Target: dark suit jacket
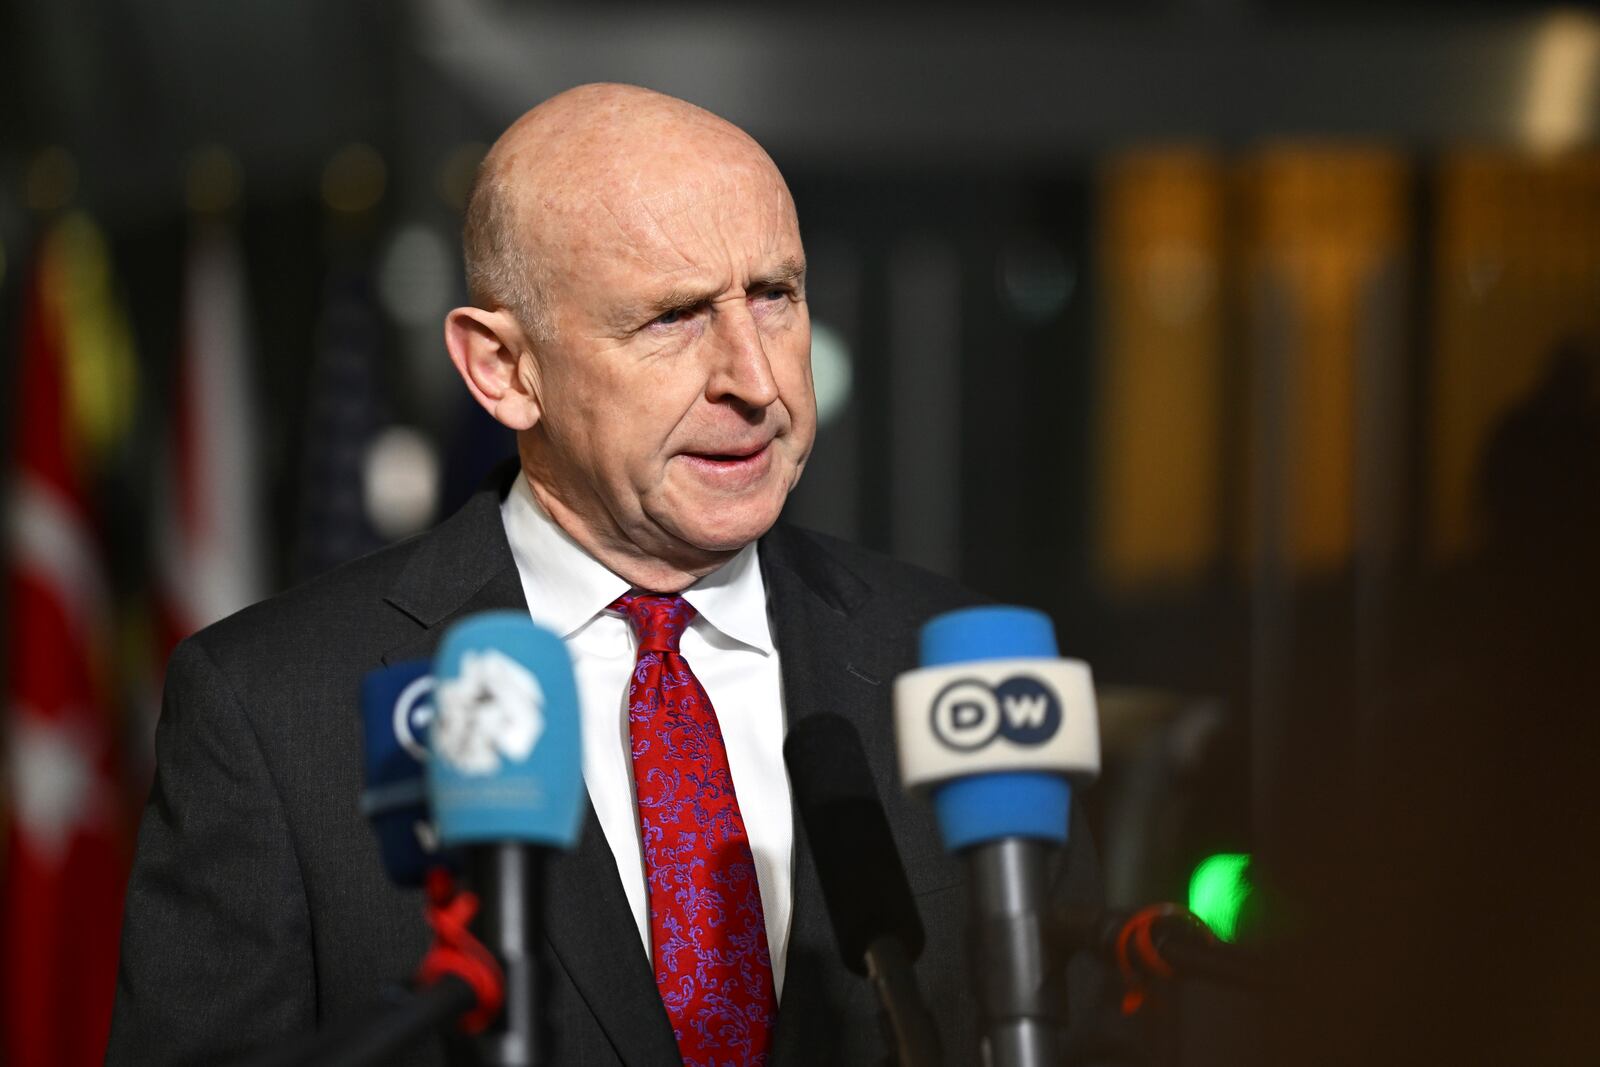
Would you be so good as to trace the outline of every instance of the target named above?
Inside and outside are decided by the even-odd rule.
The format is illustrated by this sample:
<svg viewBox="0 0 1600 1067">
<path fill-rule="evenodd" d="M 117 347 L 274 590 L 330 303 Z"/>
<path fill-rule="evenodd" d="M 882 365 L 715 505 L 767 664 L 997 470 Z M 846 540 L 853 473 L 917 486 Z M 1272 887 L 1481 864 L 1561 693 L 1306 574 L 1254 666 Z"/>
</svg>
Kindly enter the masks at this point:
<svg viewBox="0 0 1600 1067">
<path fill-rule="evenodd" d="M 387 882 L 372 833 L 356 809 L 363 769 L 358 680 L 370 668 L 429 655 L 450 623 L 475 611 L 527 608 L 498 511 L 510 468 L 438 528 L 235 615 L 184 642 L 172 656 L 157 741 L 158 767 L 127 895 L 118 989 L 108 1062 L 135 1064 L 217 1064 L 363 1010 L 381 989 L 412 973 L 429 943 L 419 896 Z M 952 583 L 838 541 L 779 526 L 759 546 L 790 720 L 827 710 L 848 717 L 861 733 L 929 935 L 918 972 L 953 1063 L 974 1062 L 975 1022 L 963 951 L 964 899 L 960 866 L 943 853 L 928 806 L 903 794 L 897 782 L 890 703 L 892 677 L 915 664 L 917 627 L 929 616 L 977 599 Z M 676 1064 L 675 1044 L 607 844 L 590 810 L 578 848 L 549 863 L 545 922 L 550 1063 L 565 1065 Z M 775 1064 L 877 1063 L 884 1057 L 871 988 L 840 965 L 806 838 L 797 828 L 790 946 L 775 1043 Z M 1099 879 L 1080 819 L 1062 891 L 1092 900 Z M 437 1063 L 442 1051 L 432 1040 L 411 1051 L 402 1063 Z"/>
</svg>

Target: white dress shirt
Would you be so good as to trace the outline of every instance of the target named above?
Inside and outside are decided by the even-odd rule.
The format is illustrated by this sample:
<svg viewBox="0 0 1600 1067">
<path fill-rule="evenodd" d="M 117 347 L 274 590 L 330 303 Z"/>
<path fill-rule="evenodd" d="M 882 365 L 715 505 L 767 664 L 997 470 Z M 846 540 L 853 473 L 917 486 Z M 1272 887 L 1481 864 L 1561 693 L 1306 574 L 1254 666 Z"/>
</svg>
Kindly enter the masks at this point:
<svg viewBox="0 0 1600 1067">
<path fill-rule="evenodd" d="M 524 476 L 519 474 L 500 511 L 533 621 L 563 638 L 573 660 L 582 722 L 583 772 L 589 796 L 613 856 L 646 953 L 650 955 L 649 906 L 635 799 L 626 709 L 629 683 L 636 658 L 636 640 L 628 620 L 607 607 L 631 587 L 588 554 L 538 506 Z M 697 613 L 681 639 L 680 650 L 711 699 L 722 732 L 737 799 L 754 856 L 776 991 L 781 996 L 792 907 L 793 824 L 790 791 L 783 757 L 784 715 L 778 653 L 773 644 L 755 543 L 682 593 Z"/>
</svg>

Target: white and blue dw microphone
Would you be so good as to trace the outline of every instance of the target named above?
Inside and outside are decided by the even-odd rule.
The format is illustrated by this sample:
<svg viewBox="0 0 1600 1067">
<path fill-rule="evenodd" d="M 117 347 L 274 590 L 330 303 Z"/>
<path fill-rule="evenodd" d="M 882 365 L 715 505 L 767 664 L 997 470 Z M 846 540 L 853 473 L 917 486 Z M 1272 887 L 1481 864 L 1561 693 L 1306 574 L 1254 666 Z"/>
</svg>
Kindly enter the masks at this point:
<svg viewBox="0 0 1600 1067">
<path fill-rule="evenodd" d="M 1099 734 L 1091 673 L 1084 662 L 1060 658 L 1052 622 L 1043 612 L 1020 607 L 994 606 L 958 610 L 933 618 L 921 630 L 921 668 L 899 676 L 894 687 L 896 730 L 902 782 L 908 789 L 930 795 L 947 850 L 964 856 L 968 872 L 970 957 L 975 970 L 985 1062 L 996 1067 L 1054 1067 L 1059 1061 L 1060 1008 L 1049 985 L 1044 933 L 1050 912 L 1047 887 L 1050 854 L 1068 843 L 1072 789 L 1099 774 Z"/>
</svg>

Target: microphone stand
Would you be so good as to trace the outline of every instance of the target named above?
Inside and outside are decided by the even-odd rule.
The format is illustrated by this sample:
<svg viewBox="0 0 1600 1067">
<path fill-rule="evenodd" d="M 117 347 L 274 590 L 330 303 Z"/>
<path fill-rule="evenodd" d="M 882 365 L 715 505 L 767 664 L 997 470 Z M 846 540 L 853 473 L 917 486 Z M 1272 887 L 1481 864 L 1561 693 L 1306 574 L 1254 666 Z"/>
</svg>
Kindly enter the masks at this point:
<svg viewBox="0 0 1600 1067">
<path fill-rule="evenodd" d="M 467 883 L 475 888 L 481 905 L 470 926 L 474 935 L 497 959 L 504 976 L 504 1009 L 477 1041 L 483 1063 L 492 1067 L 532 1067 L 539 1062 L 541 1039 L 537 1006 L 542 985 L 536 948 L 542 905 L 542 847 L 513 841 L 468 848 L 466 852 Z"/>
<path fill-rule="evenodd" d="M 867 976 L 878 996 L 880 1021 L 890 1052 L 887 1062 L 898 1067 L 938 1067 L 942 1062 L 942 1053 L 935 1022 L 925 1003 L 917 986 L 909 955 L 897 936 L 881 936 L 872 941 L 864 954 Z"/>
<path fill-rule="evenodd" d="M 472 1062 L 497 1067 L 535 1067 L 537 1052 L 537 960 L 532 951 L 536 911 L 526 910 L 538 904 L 537 854 L 533 846 L 511 843 L 468 849 L 466 865 L 479 893 L 460 892 L 444 868 L 430 870 L 427 879 L 427 918 L 436 935 L 419 969 L 413 988 L 387 990 L 372 1009 L 248 1061 L 251 1067 L 363 1067 L 386 1061 L 417 1038 L 453 1022 L 478 1041 L 463 1051 Z"/>
<path fill-rule="evenodd" d="M 1051 844 L 1023 838 L 1005 838 L 971 849 L 968 855 L 971 893 L 971 955 L 978 972 L 980 1021 L 989 1063 L 1001 1067 L 1053 1067 L 1060 1062 L 1058 992 L 1053 986 L 1043 938 L 1048 864 Z"/>
</svg>

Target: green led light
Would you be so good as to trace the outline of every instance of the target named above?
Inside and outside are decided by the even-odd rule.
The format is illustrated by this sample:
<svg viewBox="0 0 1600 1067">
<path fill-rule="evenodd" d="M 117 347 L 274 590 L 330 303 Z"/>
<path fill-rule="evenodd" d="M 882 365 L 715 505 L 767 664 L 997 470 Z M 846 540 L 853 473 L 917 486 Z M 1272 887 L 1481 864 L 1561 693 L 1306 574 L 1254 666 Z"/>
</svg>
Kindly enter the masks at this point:
<svg viewBox="0 0 1600 1067">
<path fill-rule="evenodd" d="M 1189 883 L 1189 908 L 1209 926 L 1220 940 L 1231 942 L 1235 940 L 1240 912 L 1252 889 L 1248 877 L 1251 858 L 1248 854 L 1225 853 L 1209 856 L 1195 868 Z"/>
</svg>

